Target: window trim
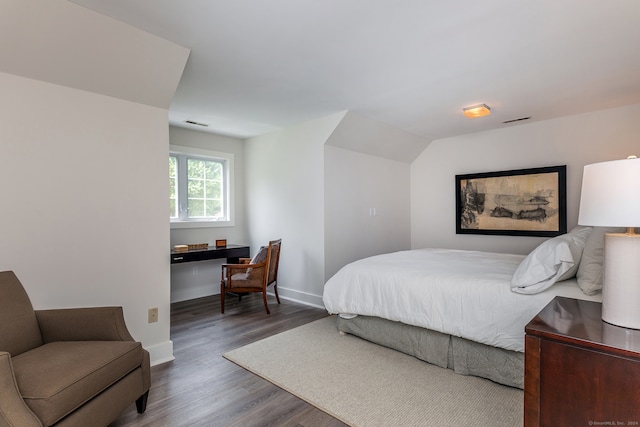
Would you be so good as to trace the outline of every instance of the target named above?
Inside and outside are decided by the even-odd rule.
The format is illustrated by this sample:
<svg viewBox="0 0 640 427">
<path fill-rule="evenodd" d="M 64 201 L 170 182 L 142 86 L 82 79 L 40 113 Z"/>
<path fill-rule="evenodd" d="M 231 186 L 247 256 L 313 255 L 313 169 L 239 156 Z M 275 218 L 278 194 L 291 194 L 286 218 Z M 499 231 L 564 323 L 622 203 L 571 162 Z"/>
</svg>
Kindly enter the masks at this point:
<svg viewBox="0 0 640 427">
<path fill-rule="evenodd" d="M 172 144 L 169 148 L 169 155 L 166 159 L 172 155 L 181 155 L 192 156 L 200 158 L 222 161 L 225 163 L 225 174 L 224 178 L 226 187 L 222 190 L 227 193 L 227 210 L 228 220 L 188 219 L 190 220 L 170 219 L 170 229 L 190 228 L 227 227 L 235 226 L 234 177 L 234 155 L 230 153 L 219 152 L 211 150 L 182 146 Z"/>
</svg>

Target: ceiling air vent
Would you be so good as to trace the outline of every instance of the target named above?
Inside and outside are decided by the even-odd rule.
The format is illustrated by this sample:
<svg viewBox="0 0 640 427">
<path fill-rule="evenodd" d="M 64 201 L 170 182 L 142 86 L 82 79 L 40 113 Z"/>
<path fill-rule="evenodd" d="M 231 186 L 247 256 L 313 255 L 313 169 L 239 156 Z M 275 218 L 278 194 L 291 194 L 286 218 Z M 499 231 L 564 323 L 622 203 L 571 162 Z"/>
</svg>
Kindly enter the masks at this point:
<svg viewBox="0 0 640 427">
<path fill-rule="evenodd" d="M 506 124 L 521 121 L 527 120 L 531 118 L 530 115 L 529 117 L 525 117 L 509 120 L 503 122 L 501 123 Z"/>
<path fill-rule="evenodd" d="M 203 123 L 197 122 L 189 120 L 185 120 L 184 123 L 205 127 L 207 127 L 210 125 Z"/>
</svg>

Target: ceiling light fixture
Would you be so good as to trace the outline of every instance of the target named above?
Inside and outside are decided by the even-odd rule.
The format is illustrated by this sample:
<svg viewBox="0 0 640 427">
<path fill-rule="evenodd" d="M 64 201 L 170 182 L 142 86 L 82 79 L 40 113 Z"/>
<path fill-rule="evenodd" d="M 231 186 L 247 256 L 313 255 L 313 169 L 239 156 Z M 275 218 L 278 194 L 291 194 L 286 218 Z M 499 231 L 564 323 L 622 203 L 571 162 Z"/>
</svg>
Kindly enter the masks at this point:
<svg viewBox="0 0 640 427">
<path fill-rule="evenodd" d="M 491 111 L 487 105 L 483 104 L 479 104 L 471 107 L 463 108 L 463 113 L 466 117 L 471 118 L 475 118 L 489 115 Z"/>
</svg>

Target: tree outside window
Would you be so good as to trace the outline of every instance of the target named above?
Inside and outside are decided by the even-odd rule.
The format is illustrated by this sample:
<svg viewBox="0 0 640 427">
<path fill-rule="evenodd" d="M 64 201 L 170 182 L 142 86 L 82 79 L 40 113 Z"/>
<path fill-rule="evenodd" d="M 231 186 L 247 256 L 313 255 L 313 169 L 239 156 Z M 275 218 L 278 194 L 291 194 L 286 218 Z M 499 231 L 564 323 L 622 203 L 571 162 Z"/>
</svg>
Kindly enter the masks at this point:
<svg viewBox="0 0 640 427">
<path fill-rule="evenodd" d="M 219 218 L 224 216 L 223 192 L 222 186 L 223 166 L 220 162 L 197 159 L 187 159 L 188 181 L 188 217 L 193 218 Z"/>
<path fill-rule="evenodd" d="M 202 156 L 179 153 L 171 153 L 169 159 L 169 183 L 170 187 L 169 198 L 170 218 L 172 222 L 205 221 L 229 221 L 228 197 L 227 184 L 227 160 Z"/>
</svg>

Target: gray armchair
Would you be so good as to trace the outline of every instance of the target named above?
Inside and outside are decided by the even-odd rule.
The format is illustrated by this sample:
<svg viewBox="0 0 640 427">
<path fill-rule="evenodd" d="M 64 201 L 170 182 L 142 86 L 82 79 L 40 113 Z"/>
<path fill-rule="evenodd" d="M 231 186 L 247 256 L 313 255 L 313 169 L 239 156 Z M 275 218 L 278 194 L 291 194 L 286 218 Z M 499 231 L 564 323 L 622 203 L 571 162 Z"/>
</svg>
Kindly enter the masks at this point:
<svg viewBox="0 0 640 427">
<path fill-rule="evenodd" d="M 149 354 L 128 333 L 121 307 L 104 307 L 34 311 L 25 290 L 12 271 L 0 272 L 0 426 L 106 426 L 135 401 L 139 413 L 145 412 L 150 382 L 150 369 Z"/>
</svg>

